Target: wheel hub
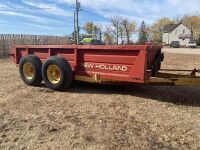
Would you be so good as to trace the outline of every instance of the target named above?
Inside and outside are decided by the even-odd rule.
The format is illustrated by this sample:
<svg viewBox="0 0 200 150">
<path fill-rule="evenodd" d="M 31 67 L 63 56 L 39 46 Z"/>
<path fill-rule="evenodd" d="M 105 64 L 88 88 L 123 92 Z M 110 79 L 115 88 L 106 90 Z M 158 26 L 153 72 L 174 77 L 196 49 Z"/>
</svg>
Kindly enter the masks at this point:
<svg viewBox="0 0 200 150">
<path fill-rule="evenodd" d="M 35 69 L 33 67 L 31 63 L 27 62 L 23 65 L 23 73 L 26 79 L 31 80 L 33 77 L 35 73 Z"/>
<path fill-rule="evenodd" d="M 47 77 L 49 81 L 53 84 L 55 84 L 59 83 L 61 78 L 61 74 L 59 69 L 58 66 L 54 65 L 50 65 L 49 67 L 48 65 L 47 72 Z"/>
</svg>

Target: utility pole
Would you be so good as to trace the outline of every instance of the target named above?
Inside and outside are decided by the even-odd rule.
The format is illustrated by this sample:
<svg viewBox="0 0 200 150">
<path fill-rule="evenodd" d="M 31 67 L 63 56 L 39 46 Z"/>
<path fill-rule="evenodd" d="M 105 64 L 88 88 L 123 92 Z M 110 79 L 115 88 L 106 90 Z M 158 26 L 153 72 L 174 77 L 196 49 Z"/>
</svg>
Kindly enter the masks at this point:
<svg viewBox="0 0 200 150">
<path fill-rule="evenodd" d="M 74 41 L 77 46 L 77 38 L 76 25 L 76 11 L 74 11 Z"/>
<path fill-rule="evenodd" d="M 80 6 L 80 2 L 77 1 L 79 0 L 76 0 L 76 37 L 77 45 L 79 45 L 79 30 L 80 32 L 79 23 L 79 16 Z"/>
</svg>

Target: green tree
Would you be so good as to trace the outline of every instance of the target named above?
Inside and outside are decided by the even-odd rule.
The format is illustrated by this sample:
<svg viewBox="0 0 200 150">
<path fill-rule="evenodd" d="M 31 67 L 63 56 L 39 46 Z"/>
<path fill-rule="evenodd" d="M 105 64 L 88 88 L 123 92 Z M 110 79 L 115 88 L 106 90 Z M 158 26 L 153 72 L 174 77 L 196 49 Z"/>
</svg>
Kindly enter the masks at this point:
<svg viewBox="0 0 200 150">
<path fill-rule="evenodd" d="M 76 32 L 73 31 L 70 36 L 70 38 L 73 44 L 77 43 L 76 42 Z"/>
<path fill-rule="evenodd" d="M 139 29 L 139 35 L 138 44 L 144 45 L 147 41 L 148 39 L 146 27 L 146 25 L 144 21 L 141 23 L 141 25 Z"/>
</svg>

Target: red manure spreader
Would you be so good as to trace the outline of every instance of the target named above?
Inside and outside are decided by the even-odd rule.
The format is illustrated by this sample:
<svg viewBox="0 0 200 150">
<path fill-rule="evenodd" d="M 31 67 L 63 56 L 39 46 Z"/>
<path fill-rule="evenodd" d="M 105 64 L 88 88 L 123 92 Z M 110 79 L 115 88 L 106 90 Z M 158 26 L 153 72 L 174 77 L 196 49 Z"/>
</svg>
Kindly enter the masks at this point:
<svg viewBox="0 0 200 150">
<path fill-rule="evenodd" d="M 61 91 L 69 88 L 73 80 L 104 84 L 105 83 L 130 83 L 145 84 L 168 85 L 175 85 L 198 86 L 200 85 L 200 77 L 195 75 L 200 71 L 194 68 L 189 75 L 183 75 L 168 73 L 163 73 L 161 69 L 161 64 L 164 59 L 164 54 L 161 52 L 162 46 L 143 45 L 139 46 L 135 45 L 124 45 L 120 46 L 116 45 L 112 46 L 98 45 L 79 45 L 81 46 L 73 45 L 16 45 L 12 47 L 10 55 L 12 61 L 18 65 L 21 78 L 27 85 L 34 86 L 38 86 L 43 80 L 47 87 L 53 90 Z M 169 71 L 179 71 L 177 70 L 166 70 Z M 190 71 L 188 70 L 178 70 L 181 71 Z"/>
</svg>

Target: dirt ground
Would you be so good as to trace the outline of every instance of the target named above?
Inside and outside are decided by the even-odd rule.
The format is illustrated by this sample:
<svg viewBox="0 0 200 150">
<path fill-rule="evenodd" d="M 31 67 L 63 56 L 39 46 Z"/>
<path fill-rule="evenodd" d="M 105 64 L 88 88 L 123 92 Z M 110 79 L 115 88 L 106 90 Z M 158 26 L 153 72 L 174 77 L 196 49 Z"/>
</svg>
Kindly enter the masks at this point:
<svg viewBox="0 0 200 150">
<path fill-rule="evenodd" d="M 4 150 L 9 149 L 24 150 L 28 149 L 51 150 L 85 149 L 92 150 L 99 149 L 104 150 L 109 149 L 113 150 L 124 149 L 162 149 L 166 150 L 170 149 L 189 149 L 200 150 L 200 87 L 176 87 L 136 85 L 130 86 L 114 86 L 90 84 L 79 82 L 74 83 L 71 89 L 65 92 L 55 92 L 46 88 L 44 84 L 39 87 L 29 87 L 22 82 L 19 76 L 18 68 L 7 59 L 5 60 L 0 60 L 0 149 Z M 193 67 L 200 67 L 199 55 L 166 54 L 166 58 L 163 67 L 168 68 L 193 69 Z"/>
<path fill-rule="evenodd" d="M 164 47 L 163 50 L 165 52 L 171 53 L 182 54 L 193 54 L 200 55 L 200 48 L 199 47 L 197 48 L 172 48 Z"/>
</svg>

